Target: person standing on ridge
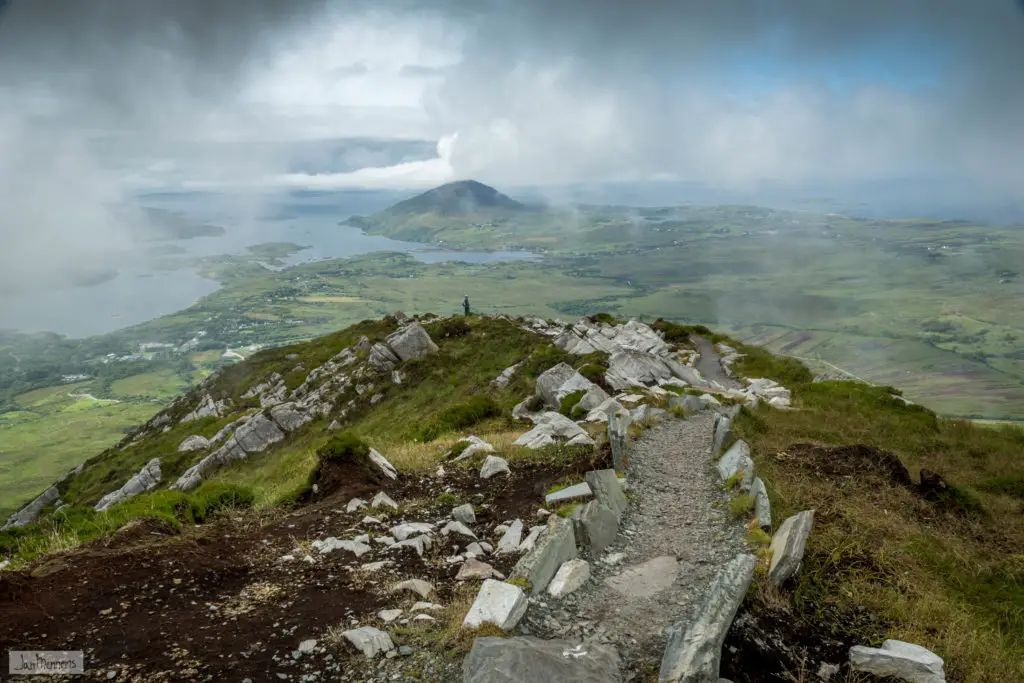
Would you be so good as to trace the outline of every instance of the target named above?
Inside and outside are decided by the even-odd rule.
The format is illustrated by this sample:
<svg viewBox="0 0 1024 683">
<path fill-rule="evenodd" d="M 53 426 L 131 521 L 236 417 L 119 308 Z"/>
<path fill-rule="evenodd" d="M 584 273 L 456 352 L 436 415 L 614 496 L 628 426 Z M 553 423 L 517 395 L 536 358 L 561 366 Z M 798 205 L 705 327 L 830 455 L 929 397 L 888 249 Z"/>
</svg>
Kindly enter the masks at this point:
<svg viewBox="0 0 1024 683">
<path fill-rule="evenodd" d="M 464 310 L 464 315 L 469 317 L 470 313 L 470 304 L 469 300 L 468 295 L 465 295 L 462 303 Z"/>
</svg>

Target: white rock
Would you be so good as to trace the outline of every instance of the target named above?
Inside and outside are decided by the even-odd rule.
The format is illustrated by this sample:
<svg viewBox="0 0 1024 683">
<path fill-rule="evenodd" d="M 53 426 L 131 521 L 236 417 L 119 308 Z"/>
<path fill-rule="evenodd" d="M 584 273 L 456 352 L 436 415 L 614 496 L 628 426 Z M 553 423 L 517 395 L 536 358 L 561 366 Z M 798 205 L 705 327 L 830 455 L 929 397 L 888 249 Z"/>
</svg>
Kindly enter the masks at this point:
<svg viewBox="0 0 1024 683">
<path fill-rule="evenodd" d="M 520 552 L 528 552 L 534 549 L 537 541 L 541 534 L 546 531 L 546 526 L 542 525 L 531 527 L 530 531 L 526 538 L 520 543 L 517 550 Z"/>
<path fill-rule="evenodd" d="M 560 599 L 583 586 L 590 577 L 591 571 L 589 563 L 581 559 L 575 559 L 563 563 L 558 570 L 547 587 L 547 592 L 552 598 Z"/>
<path fill-rule="evenodd" d="M 376 525 L 383 524 L 382 520 L 375 517 L 369 516 L 365 516 L 361 521 L 362 524 L 374 524 Z"/>
<path fill-rule="evenodd" d="M 507 462 L 502 458 L 492 455 L 488 455 L 483 464 L 480 471 L 480 478 L 486 480 L 499 474 L 510 474 L 510 470 Z"/>
<path fill-rule="evenodd" d="M 377 536 L 372 539 L 379 544 L 387 546 L 392 546 L 396 543 L 395 539 L 389 536 Z"/>
<path fill-rule="evenodd" d="M 354 553 L 358 558 L 371 550 L 370 546 L 354 540 L 342 540 L 332 537 L 322 540 L 315 540 L 311 545 L 322 554 L 326 554 L 338 550 L 345 550 Z"/>
<path fill-rule="evenodd" d="M 392 594 L 404 591 L 409 591 L 414 593 L 425 599 L 429 597 L 430 593 L 435 589 L 429 582 L 418 579 L 409 579 L 395 584 L 391 589 Z"/>
<path fill-rule="evenodd" d="M 491 444 L 475 436 L 470 436 L 459 440 L 458 443 L 467 442 L 470 444 L 453 460 L 456 462 L 470 458 L 478 454 L 485 453 L 493 453 L 495 450 Z"/>
<path fill-rule="evenodd" d="M 372 462 L 389 478 L 393 480 L 397 479 L 397 470 L 386 458 L 373 448 L 371 448 L 369 452 L 369 456 Z"/>
<path fill-rule="evenodd" d="M 515 520 L 504 533 L 498 543 L 496 554 L 504 554 L 517 552 L 522 539 L 523 524 L 521 520 Z"/>
<path fill-rule="evenodd" d="M 441 530 L 441 534 L 444 536 L 454 533 L 461 535 L 468 538 L 476 539 L 477 537 L 475 533 L 464 524 L 458 521 L 449 521 Z"/>
<path fill-rule="evenodd" d="M 782 585 L 798 572 L 804 553 L 807 539 L 813 526 L 814 516 L 814 510 L 801 512 L 785 520 L 780 526 L 773 537 L 770 547 L 772 557 L 769 569 L 769 579 L 777 585 Z"/>
<path fill-rule="evenodd" d="M 192 435 L 183 440 L 178 447 L 178 452 L 189 452 L 199 450 L 204 450 L 210 447 L 211 444 L 209 440 L 199 435 Z"/>
<path fill-rule="evenodd" d="M 430 611 L 443 609 L 443 606 L 435 603 L 429 602 L 418 601 L 413 604 L 411 611 L 415 612 L 425 610 L 430 610 Z"/>
<path fill-rule="evenodd" d="M 398 504 L 385 493 L 382 491 L 376 494 L 371 503 L 371 508 L 376 509 L 382 506 L 390 507 L 395 510 L 399 508 Z"/>
<path fill-rule="evenodd" d="M 874 674 L 878 676 L 898 678 L 913 683 L 945 683 L 944 661 L 928 649 L 914 644 L 893 640 L 886 640 L 880 649 L 858 646 L 851 647 L 849 655 L 851 667 L 855 670 Z"/>
<path fill-rule="evenodd" d="M 301 642 L 298 647 L 298 651 L 304 654 L 308 654 L 313 653 L 318 643 L 317 639 L 308 639 Z"/>
<path fill-rule="evenodd" d="M 377 572 L 391 565 L 393 563 L 388 560 L 383 560 L 370 563 L 365 563 L 360 566 L 360 571 L 371 572 Z"/>
<path fill-rule="evenodd" d="M 515 627 L 526 612 L 528 605 L 528 599 L 519 587 L 491 579 L 486 579 L 483 584 L 473 604 L 464 619 L 463 626 L 470 628 L 478 628 L 487 623 L 493 624 L 505 631 L 509 631 Z"/>
<path fill-rule="evenodd" d="M 483 547 L 479 542 L 473 542 L 468 545 L 466 549 L 466 554 L 471 554 L 475 556 L 482 556 L 486 554 L 486 552 Z"/>
<path fill-rule="evenodd" d="M 474 579 L 488 579 L 493 577 L 496 573 L 491 565 L 474 559 L 467 559 L 460 568 L 456 578 L 457 581 L 462 581 Z"/>
<path fill-rule="evenodd" d="M 377 616 L 386 623 L 390 623 L 398 619 L 403 613 L 403 609 L 389 609 L 378 612 Z"/>
<path fill-rule="evenodd" d="M 452 510 L 452 516 L 455 520 L 464 524 L 472 524 L 476 521 L 474 508 L 472 504 L 467 503 L 457 507 Z"/>
<path fill-rule="evenodd" d="M 343 632 L 342 636 L 365 655 L 367 659 L 372 659 L 379 653 L 394 650 L 394 645 L 389 636 L 375 627 L 365 626 Z"/>
<path fill-rule="evenodd" d="M 413 538 L 409 538 L 400 542 L 397 542 L 390 546 L 390 550 L 396 550 L 407 547 L 412 548 L 421 556 L 432 546 L 432 541 L 430 537 L 426 535 L 421 535 Z"/>
<path fill-rule="evenodd" d="M 367 506 L 367 502 L 360 498 L 353 498 L 347 503 L 346 508 L 346 512 L 350 512 L 349 513 L 357 511 Z"/>
<path fill-rule="evenodd" d="M 426 522 L 407 522 L 395 526 L 390 529 L 391 535 L 399 541 L 403 541 L 412 536 L 422 534 L 428 534 L 432 533 L 434 529 L 434 525 Z"/>
</svg>

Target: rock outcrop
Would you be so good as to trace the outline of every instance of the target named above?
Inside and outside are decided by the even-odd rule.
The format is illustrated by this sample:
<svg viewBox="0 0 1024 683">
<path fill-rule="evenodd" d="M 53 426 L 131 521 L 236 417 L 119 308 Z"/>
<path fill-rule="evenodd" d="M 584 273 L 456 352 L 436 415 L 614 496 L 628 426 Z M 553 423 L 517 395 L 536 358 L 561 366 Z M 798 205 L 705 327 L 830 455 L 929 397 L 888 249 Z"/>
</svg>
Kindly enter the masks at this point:
<svg viewBox="0 0 1024 683">
<path fill-rule="evenodd" d="M 3 526 L 0 530 L 5 530 L 9 528 L 14 528 L 26 526 L 37 522 L 44 508 L 55 503 L 60 499 L 60 493 L 56 486 L 52 486 L 46 490 L 35 499 L 12 515 Z"/>
<path fill-rule="evenodd" d="M 538 449 L 559 442 L 566 442 L 572 445 L 594 445 L 593 439 L 575 422 L 557 412 L 549 411 L 535 417 L 536 425 L 533 429 L 525 433 L 516 440 L 515 445 L 522 446 L 532 449 Z"/>
<path fill-rule="evenodd" d="M 463 620 L 463 626 L 469 628 L 478 628 L 485 624 L 492 624 L 505 631 L 509 631 L 516 626 L 527 610 L 528 600 L 522 589 L 517 586 L 492 579 L 487 579 L 483 583 L 473 604 Z"/>
<path fill-rule="evenodd" d="M 436 353 L 439 349 L 422 326 L 417 322 L 406 326 L 388 336 L 386 342 L 397 358 L 404 362 L 422 357 L 426 355 Z"/>
<path fill-rule="evenodd" d="M 153 458 L 137 474 L 132 477 L 118 490 L 105 495 L 95 506 L 95 510 L 102 511 L 150 490 L 154 489 L 161 482 L 160 458 Z"/>
</svg>

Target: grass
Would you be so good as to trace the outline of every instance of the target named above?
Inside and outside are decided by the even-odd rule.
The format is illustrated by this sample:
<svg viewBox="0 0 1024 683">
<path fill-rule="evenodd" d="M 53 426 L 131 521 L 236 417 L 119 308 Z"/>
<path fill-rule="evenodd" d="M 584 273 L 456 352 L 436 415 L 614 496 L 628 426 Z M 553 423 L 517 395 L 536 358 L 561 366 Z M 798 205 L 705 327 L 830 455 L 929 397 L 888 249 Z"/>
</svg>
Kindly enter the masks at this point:
<svg viewBox="0 0 1024 683">
<path fill-rule="evenodd" d="M 754 509 L 754 497 L 749 494 L 743 494 L 735 495 L 729 502 L 729 510 L 731 515 L 735 518 L 741 518 L 746 516 Z"/>
<path fill-rule="evenodd" d="M 165 369 L 157 371 L 132 376 L 114 381 L 111 385 L 111 393 L 120 398 L 130 397 L 153 398 L 164 401 L 169 400 L 189 389 L 189 383 L 182 380 L 179 374 L 173 370 Z"/>
<path fill-rule="evenodd" d="M 158 524 L 168 533 L 179 532 L 183 524 L 198 524 L 209 522 L 217 511 L 251 508 L 255 498 L 253 493 L 245 488 L 217 483 L 206 483 L 190 494 L 174 491 L 158 491 L 141 495 L 101 512 L 85 507 L 70 507 L 54 513 L 39 525 L 0 531 L 0 554 L 10 556 L 17 565 L 42 555 L 67 550 L 86 542 L 107 537 L 134 522 L 147 521 Z"/>
<path fill-rule="evenodd" d="M 950 680 L 981 681 L 1024 680 L 1024 526 L 1020 499 L 1014 496 L 1015 482 L 1024 476 L 1024 431 L 1014 427 L 989 428 L 962 421 L 941 419 L 921 406 L 906 406 L 890 396 L 890 389 L 851 382 L 824 382 L 800 386 L 795 393 L 796 411 L 779 411 L 764 407 L 743 410 L 736 423 L 737 435 L 750 442 L 760 476 L 765 479 L 777 521 L 802 509 L 817 509 L 816 522 L 791 604 L 800 616 L 820 622 L 823 628 L 855 633 L 867 643 L 888 637 L 919 643 L 944 657 Z M 906 487 L 880 481 L 868 471 L 834 480 L 781 456 L 791 444 L 808 442 L 826 445 L 863 444 L 894 452 L 912 473 L 922 469 L 938 472 L 951 484 L 951 498 L 929 502 Z M 878 619 L 868 623 L 837 621 L 837 614 L 855 614 L 864 607 Z M 878 623 L 890 625 L 879 632 Z"/>
</svg>

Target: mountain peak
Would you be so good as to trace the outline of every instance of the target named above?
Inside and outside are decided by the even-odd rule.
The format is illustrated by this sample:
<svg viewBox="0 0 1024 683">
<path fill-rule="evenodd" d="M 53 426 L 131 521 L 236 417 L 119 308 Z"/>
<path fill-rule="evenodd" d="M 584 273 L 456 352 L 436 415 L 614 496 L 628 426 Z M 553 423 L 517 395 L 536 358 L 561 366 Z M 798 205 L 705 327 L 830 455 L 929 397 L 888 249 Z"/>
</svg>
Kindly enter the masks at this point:
<svg viewBox="0 0 1024 683">
<path fill-rule="evenodd" d="M 474 213 L 483 210 L 509 210 L 516 211 L 524 209 L 524 205 L 493 188 L 475 180 L 467 179 L 445 184 L 397 204 L 390 209 L 388 213 L 420 213 L 429 212 L 450 215 Z"/>
</svg>

